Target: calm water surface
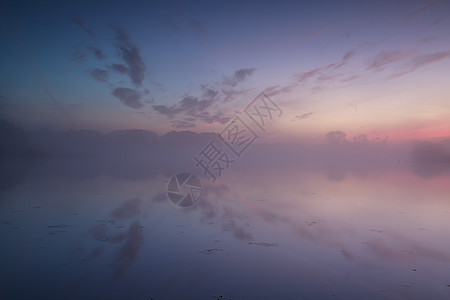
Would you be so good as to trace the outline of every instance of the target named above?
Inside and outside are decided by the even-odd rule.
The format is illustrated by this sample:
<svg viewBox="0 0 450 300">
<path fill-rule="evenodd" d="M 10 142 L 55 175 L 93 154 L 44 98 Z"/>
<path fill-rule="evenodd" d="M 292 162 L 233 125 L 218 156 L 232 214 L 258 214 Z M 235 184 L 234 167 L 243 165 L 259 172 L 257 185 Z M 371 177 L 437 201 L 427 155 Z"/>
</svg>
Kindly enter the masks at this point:
<svg viewBox="0 0 450 300">
<path fill-rule="evenodd" d="M 379 170 L 349 170 L 251 167 L 237 167 L 225 173 L 214 183 L 201 176 L 204 188 L 201 201 L 194 208 L 180 209 L 171 204 L 166 198 L 166 184 L 174 172 L 161 169 L 131 171 L 126 174 L 83 172 L 83 162 L 50 161 L 33 165 L 21 179 L 3 188 L 0 194 L 0 230 L 2 242 L 0 261 L 0 295 L 20 299 L 54 298 L 67 299 L 217 299 L 221 296 L 228 299 L 450 299 L 450 176 L 448 172 L 425 172 L 418 166 L 406 165 Z"/>
</svg>

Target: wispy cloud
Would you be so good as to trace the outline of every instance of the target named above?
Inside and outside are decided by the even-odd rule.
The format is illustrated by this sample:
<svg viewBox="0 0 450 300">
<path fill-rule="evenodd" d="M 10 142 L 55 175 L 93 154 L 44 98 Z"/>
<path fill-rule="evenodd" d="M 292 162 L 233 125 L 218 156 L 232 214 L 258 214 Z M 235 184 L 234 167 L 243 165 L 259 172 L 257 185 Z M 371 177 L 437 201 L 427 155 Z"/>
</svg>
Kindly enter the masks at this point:
<svg viewBox="0 0 450 300">
<path fill-rule="evenodd" d="M 341 82 L 349 82 L 357 79 L 361 77 L 358 75 L 353 75 L 351 76 L 350 76 L 346 78 L 341 79 Z"/>
<path fill-rule="evenodd" d="M 265 89 L 265 93 L 271 96 L 279 95 L 286 93 L 290 93 L 297 87 L 312 81 L 320 85 L 312 88 L 311 91 L 320 91 L 324 89 L 325 84 L 329 84 L 331 82 L 336 81 L 337 78 L 342 77 L 343 74 L 339 73 L 333 73 L 338 69 L 346 65 L 356 54 L 356 50 L 349 50 L 342 56 L 342 60 L 340 62 L 332 63 L 327 64 L 305 72 L 301 72 L 293 75 L 294 79 L 294 82 L 284 85 L 277 85 L 271 86 Z M 350 81 L 359 77 L 355 75 L 347 78 L 346 80 L 341 80 L 341 82 Z"/>
<path fill-rule="evenodd" d="M 342 60 L 339 64 L 338 64 L 333 68 L 339 68 L 345 65 L 356 55 L 356 51 L 354 50 L 350 50 L 343 55 Z"/>
<path fill-rule="evenodd" d="M 108 67 L 115 71 L 122 74 L 126 74 L 128 72 L 128 68 L 125 65 L 121 64 L 112 64 L 112 65 Z"/>
<path fill-rule="evenodd" d="M 132 108 L 137 109 L 142 108 L 144 105 L 141 101 L 142 96 L 141 93 L 135 90 L 128 88 L 121 87 L 114 89 L 114 90 L 112 94 L 126 105 Z"/>
<path fill-rule="evenodd" d="M 450 51 L 440 51 L 442 52 L 437 52 L 429 54 L 418 55 L 414 57 L 408 62 L 403 71 L 398 72 L 388 76 L 388 79 L 392 79 L 400 77 L 413 72 L 427 65 L 446 59 L 450 57 Z"/>
<path fill-rule="evenodd" d="M 175 33 L 179 33 L 181 30 L 181 26 L 176 23 L 170 18 L 166 21 L 168 22 L 167 25 L 170 30 Z"/>
<path fill-rule="evenodd" d="M 196 128 L 195 121 L 201 121 L 209 124 L 214 123 L 226 124 L 231 118 L 222 111 L 209 111 L 213 104 L 220 100 L 217 97 L 209 98 L 199 100 L 197 97 L 189 96 L 184 96 L 177 104 L 169 106 L 165 105 L 154 105 L 152 109 L 161 114 L 166 115 L 169 119 L 173 119 L 172 126 L 176 128 Z M 186 116 L 189 118 L 183 118 L 182 120 L 174 119 L 178 116 Z"/>
<path fill-rule="evenodd" d="M 360 77 L 360 75 L 355 75 L 349 76 L 344 79 L 340 79 L 344 76 L 344 72 L 339 69 L 344 67 L 354 58 L 358 51 L 351 49 L 344 53 L 340 61 L 328 63 L 310 70 L 293 74 L 293 82 L 285 86 L 274 86 L 267 89 L 267 93 L 271 95 L 275 95 L 292 92 L 297 87 L 308 87 L 311 93 L 316 93 L 335 88 L 337 84 L 354 80 Z"/>
<path fill-rule="evenodd" d="M 283 86 L 277 85 L 266 88 L 264 92 L 268 95 L 270 96 L 274 96 L 286 93 L 288 93 L 292 92 L 295 87 L 299 85 L 297 84 L 290 84 L 292 85 Z"/>
<path fill-rule="evenodd" d="M 89 35 L 92 39 L 95 39 L 95 37 L 92 31 L 78 18 L 74 17 L 70 17 L 70 19 Z"/>
<path fill-rule="evenodd" d="M 205 123 L 214 123 L 225 124 L 231 119 L 224 111 L 219 109 L 215 104 L 229 102 L 247 93 L 250 89 L 240 88 L 235 88 L 244 82 L 249 77 L 253 75 L 256 70 L 255 68 L 243 68 L 237 70 L 230 76 L 225 77 L 222 81 L 214 83 L 201 85 L 198 92 L 198 96 L 188 95 L 183 96 L 176 104 L 169 105 L 165 104 L 154 105 L 153 110 L 158 113 L 167 116 L 171 121 L 173 128 L 192 128 L 196 127 L 196 121 L 201 121 Z"/>
<path fill-rule="evenodd" d="M 379 53 L 374 57 L 372 58 L 368 64 L 366 69 L 369 70 L 379 70 L 383 67 L 387 65 L 399 62 L 403 60 L 405 60 L 411 57 L 415 54 L 415 51 L 409 50 L 408 51 L 402 50 L 393 50 L 389 51 L 383 51 Z"/>
<path fill-rule="evenodd" d="M 431 37 L 422 38 L 420 41 L 423 43 L 427 43 L 436 39 L 436 36 L 429 36 Z"/>
<path fill-rule="evenodd" d="M 242 89 L 224 88 L 220 90 L 222 91 L 221 92 L 223 97 L 222 101 L 225 102 L 230 102 L 248 93 L 251 89 L 245 89 L 247 88 Z"/>
<path fill-rule="evenodd" d="M 253 75 L 256 70 L 255 68 L 244 68 L 238 70 L 234 72 L 233 76 L 227 77 L 223 80 L 223 84 L 229 86 L 234 87 L 243 82 L 249 77 Z"/>
<path fill-rule="evenodd" d="M 412 69 L 416 69 L 424 66 L 428 64 L 436 62 L 447 58 L 450 57 L 450 51 L 441 51 L 443 52 L 438 52 L 430 54 L 420 55 L 414 57 L 411 62 L 410 65 Z"/>
<path fill-rule="evenodd" d="M 202 97 L 205 99 L 209 99 L 216 100 L 219 94 L 219 92 L 218 91 L 208 87 L 204 87 L 203 89 L 202 87 Z"/>
<path fill-rule="evenodd" d="M 309 113 L 304 113 L 300 115 L 296 115 L 293 120 L 293 121 L 298 120 L 302 120 L 306 119 L 312 115 L 313 114 L 315 113 L 311 112 L 307 112 Z"/>
<path fill-rule="evenodd" d="M 321 28 L 312 33 L 306 37 L 302 40 L 301 44 L 304 44 L 317 39 L 324 35 L 329 31 L 335 27 L 335 25 L 333 24 Z"/>
<path fill-rule="evenodd" d="M 75 45 L 74 47 L 73 45 L 73 56 L 76 60 L 81 61 L 85 58 L 87 57 L 87 52 L 89 52 L 97 59 L 102 60 L 106 58 L 107 57 L 105 53 L 100 49 L 96 47 L 92 46 L 83 47 L 79 45 Z"/>
<path fill-rule="evenodd" d="M 133 42 L 126 31 L 119 27 L 115 26 L 112 27 L 115 37 L 115 47 L 123 63 L 106 64 L 107 55 L 102 50 L 97 47 L 90 45 L 86 47 L 74 46 L 74 55 L 77 60 L 83 60 L 86 56 L 86 51 L 90 52 L 96 59 L 105 60 L 105 64 L 103 68 L 95 68 L 88 71 L 89 75 L 97 81 L 105 83 L 110 80 L 110 71 L 128 75 L 132 82 L 137 88 L 141 86 L 145 76 L 146 67 L 138 48 Z M 131 108 L 138 109 L 144 106 L 144 102 L 152 102 L 153 99 L 141 101 L 144 94 L 149 94 L 148 89 L 141 90 L 122 87 L 117 87 L 112 91 L 112 95 Z M 78 19 L 72 18 L 73 21 L 93 36 L 92 32 Z"/>
<path fill-rule="evenodd" d="M 181 120 L 174 120 L 173 122 L 172 120 L 172 125 L 174 128 L 181 129 L 188 129 L 195 128 L 196 126 L 196 124 L 191 121 Z"/>
<path fill-rule="evenodd" d="M 429 3 L 428 3 L 410 13 L 406 18 L 406 21 L 408 21 L 413 17 L 417 15 L 426 11 L 440 3 L 442 1 L 434 1 Z"/>
<path fill-rule="evenodd" d="M 87 49 L 93 54 L 95 58 L 99 59 L 103 59 L 107 57 L 106 56 L 102 50 L 98 48 L 93 46 L 89 46 Z"/>
<path fill-rule="evenodd" d="M 140 87 L 145 77 L 146 66 L 140 55 L 140 51 L 136 45 L 132 42 L 128 34 L 120 27 L 114 26 L 113 29 L 115 33 L 116 37 L 116 41 L 118 42 L 117 49 L 118 49 L 122 59 L 123 59 L 127 66 L 127 73 L 131 80 L 133 84 Z"/>
<path fill-rule="evenodd" d="M 203 25 L 203 24 L 196 20 L 192 19 L 188 24 L 189 28 L 199 37 L 206 37 L 206 31 L 204 26 Z"/>
<path fill-rule="evenodd" d="M 227 116 L 223 111 L 219 111 L 214 113 L 211 113 L 207 111 L 200 111 L 200 112 L 192 114 L 191 115 L 196 117 L 196 118 L 209 124 L 213 123 L 217 123 L 224 124 L 228 123 L 231 118 L 232 117 Z"/>
<path fill-rule="evenodd" d="M 191 96 L 186 96 L 180 100 L 178 104 L 169 106 L 163 105 L 157 105 L 153 106 L 153 109 L 161 114 L 166 115 L 170 120 L 176 115 L 183 112 L 192 115 L 198 114 L 200 112 L 204 111 L 214 103 L 215 101 L 211 99 L 207 99 L 199 100 L 198 98 Z"/>
<path fill-rule="evenodd" d="M 347 61 L 354 57 L 356 52 L 353 50 L 351 50 L 346 53 L 344 55 L 342 59 L 343 61 Z"/>
<path fill-rule="evenodd" d="M 107 71 L 102 69 L 96 69 L 98 68 L 91 70 L 89 73 L 93 78 L 101 82 L 107 82 L 108 78 L 109 78 L 108 73 Z"/>
<path fill-rule="evenodd" d="M 80 62 L 84 60 L 86 57 L 87 56 L 85 52 L 84 53 L 84 48 L 79 46 L 80 45 L 76 45 L 72 47 L 72 55 L 74 59 Z"/>
<path fill-rule="evenodd" d="M 305 72 L 299 73 L 293 76 L 296 78 L 298 82 L 302 83 L 307 81 L 310 79 L 315 77 L 323 72 L 327 71 L 331 69 L 337 65 L 336 63 L 331 63 L 333 64 L 328 64 L 324 66 Z"/>
</svg>

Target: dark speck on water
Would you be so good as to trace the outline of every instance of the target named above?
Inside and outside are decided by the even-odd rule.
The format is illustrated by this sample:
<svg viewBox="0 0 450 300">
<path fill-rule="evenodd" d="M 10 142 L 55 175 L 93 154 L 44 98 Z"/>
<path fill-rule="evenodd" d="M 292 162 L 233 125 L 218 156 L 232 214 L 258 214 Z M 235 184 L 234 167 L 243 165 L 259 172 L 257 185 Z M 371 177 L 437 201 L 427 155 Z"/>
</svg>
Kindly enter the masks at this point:
<svg viewBox="0 0 450 300">
<path fill-rule="evenodd" d="M 249 242 L 248 245 L 255 245 L 265 247 L 278 247 L 278 243 L 274 243 L 260 242 L 252 243 L 254 242 Z"/>
<path fill-rule="evenodd" d="M 70 227 L 70 225 L 62 224 L 56 224 L 54 225 L 49 225 L 48 228 L 63 228 Z"/>
<path fill-rule="evenodd" d="M 213 249 L 206 249 L 202 251 L 199 252 L 199 253 L 207 255 L 210 255 L 216 252 L 221 251 L 224 249 L 219 249 L 215 248 Z"/>
</svg>

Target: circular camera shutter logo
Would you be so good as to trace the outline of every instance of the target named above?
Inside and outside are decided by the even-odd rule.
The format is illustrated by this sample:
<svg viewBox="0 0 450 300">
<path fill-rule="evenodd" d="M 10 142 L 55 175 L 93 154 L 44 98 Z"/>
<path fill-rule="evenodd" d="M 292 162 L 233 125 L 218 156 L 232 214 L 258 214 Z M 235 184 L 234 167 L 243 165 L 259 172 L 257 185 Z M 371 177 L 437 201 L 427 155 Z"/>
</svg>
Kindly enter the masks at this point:
<svg viewBox="0 0 450 300">
<path fill-rule="evenodd" d="M 179 173 L 171 178 L 168 184 L 167 189 L 167 193 L 168 197 L 172 203 L 176 206 L 186 208 L 195 205 L 198 201 L 200 197 L 202 190 L 201 182 L 196 176 L 190 173 Z"/>
</svg>

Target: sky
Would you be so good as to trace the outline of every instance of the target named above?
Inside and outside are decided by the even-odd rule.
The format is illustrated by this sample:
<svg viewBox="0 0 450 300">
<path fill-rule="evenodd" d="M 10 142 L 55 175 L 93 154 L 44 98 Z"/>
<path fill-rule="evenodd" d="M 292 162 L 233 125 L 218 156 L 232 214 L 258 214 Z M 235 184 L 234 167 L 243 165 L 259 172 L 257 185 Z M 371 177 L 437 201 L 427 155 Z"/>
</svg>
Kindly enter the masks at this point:
<svg viewBox="0 0 450 300">
<path fill-rule="evenodd" d="M 264 135 L 265 141 L 324 140 L 327 132 L 342 130 L 349 137 L 366 134 L 369 139 L 389 137 L 390 141 L 450 138 L 450 1 L 415 1 L 198 1 L 41 1 L 37 2 L 7 1 L 1 4 L 0 67 L 0 119 L 9 120 L 26 129 L 92 129 L 104 132 L 122 129 L 146 129 L 162 134 L 172 131 L 219 132 L 263 91 L 283 112 Z"/>
</svg>

